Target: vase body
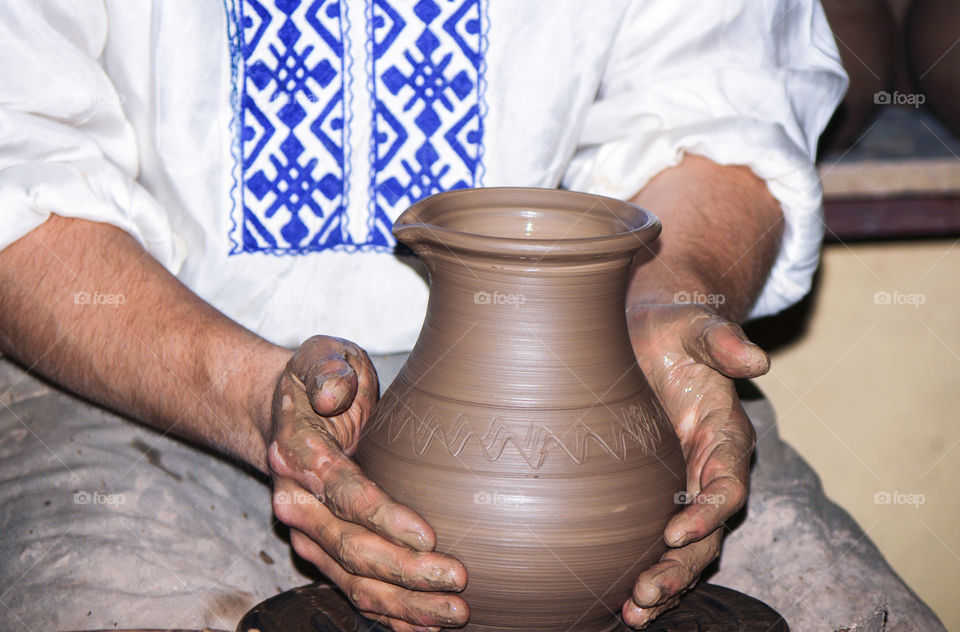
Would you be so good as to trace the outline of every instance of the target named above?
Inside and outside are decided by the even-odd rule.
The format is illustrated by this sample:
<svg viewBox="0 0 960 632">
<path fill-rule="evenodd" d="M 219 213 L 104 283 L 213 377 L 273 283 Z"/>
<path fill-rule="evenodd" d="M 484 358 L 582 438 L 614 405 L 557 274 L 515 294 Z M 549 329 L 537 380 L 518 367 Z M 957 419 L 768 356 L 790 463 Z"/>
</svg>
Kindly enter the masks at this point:
<svg viewBox="0 0 960 632">
<path fill-rule="evenodd" d="M 466 630 L 595 631 L 611 629 L 637 575 L 663 554 L 663 528 L 679 507 L 676 494 L 685 488 L 684 462 L 676 435 L 636 364 L 626 326 L 625 297 L 633 256 L 659 235 L 659 222 L 644 210 L 621 201 L 555 190 L 521 189 L 476 189 L 442 193 L 415 204 L 398 219 L 393 233 L 419 255 L 430 273 L 430 300 L 420 336 L 407 361 L 373 413 L 355 456 L 367 475 L 393 497 L 424 515 L 437 532 L 437 550 L 457 556 L 467 568 L 468 583 L 463 595 L 472 610 Z"/>
</svg>

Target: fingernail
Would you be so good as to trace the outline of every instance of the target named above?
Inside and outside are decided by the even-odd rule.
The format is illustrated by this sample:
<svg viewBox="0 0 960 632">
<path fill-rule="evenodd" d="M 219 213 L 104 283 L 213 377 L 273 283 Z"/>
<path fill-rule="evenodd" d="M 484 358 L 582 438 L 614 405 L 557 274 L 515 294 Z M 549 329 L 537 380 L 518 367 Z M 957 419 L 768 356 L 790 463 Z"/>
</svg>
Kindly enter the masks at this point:
<svg viewBox="0 0 960 632">
<path fill-rule="evenodd" d="M 326 382 L 331 379 L 347 377 L 352 371 L 351 367 L 348 365 L 344 365 L 338 369 L 326 372 L 320 375 L 316 378 L 318 386 L 322 386 Z"/>
<path fill-rule="evenodd" d="M 423 552 L 427 552 L 431 550 L 427 540 L 423 533 L 418 530 L 410 530 L 404 532 L 404 539 L 407 545 L 410 546 L 416 550 Z"/>
<path fill-rule="evenodd" d="M 678 548 L 683 546 L 687 544 L 691 538 L 691 534 L 687 533 L 683 533 L 678 537 L 674 538 L 667 542 L 668 547 L 673 548 Z"/>
<path fill-rule="evenodd" d="M 440 564 L 438 564 L 431 567 L 423 577 L 428 584 L 435 590 L 456 590 L 457 588 L 455 577 L 452 569 Z"/>
<path fill-rule="evenodd" d="M 654 585 L 649 592 L 648 596 L 651 604 L 654 605 L 660 602 L 662 598 L 662 588 L 658 585 Z"/>
<path fill-rule="evenodd" d="M 446 604 L 446 611 L 440 614 L 437 618 L 439 623 L 447 625 L 459 626 L 463 624 L 466 617 L 463 614 L 459 605 L 448 602 Z"/>
<path fill-rule="evenodd" d="M 684 545 L 691 534 L 688 532 L 683 532 L 678 534 L 676 530 L 672 530 L 665 534 L 665 539 L 668 546 L 674 548 Z"/>
<path fill-rule="evenodd" d="M 635 629 L 644 629 L 648 626 L 650 622 L 646 620 L 647 616 L 647 610 L 641 607 L 637 606 L 634 609 L 634 620 L 638 622 L 630 625 Z"/>
<path fill-rule="evenodd" d="M 658 577 L 657 575 L 640 583 L 635 587 L 632 602 L 636 606 L 643 607 L 647 607 L 655 605 L 660 602 L 661 592 L 661 588 L 655 581 Z"/>
</svg>

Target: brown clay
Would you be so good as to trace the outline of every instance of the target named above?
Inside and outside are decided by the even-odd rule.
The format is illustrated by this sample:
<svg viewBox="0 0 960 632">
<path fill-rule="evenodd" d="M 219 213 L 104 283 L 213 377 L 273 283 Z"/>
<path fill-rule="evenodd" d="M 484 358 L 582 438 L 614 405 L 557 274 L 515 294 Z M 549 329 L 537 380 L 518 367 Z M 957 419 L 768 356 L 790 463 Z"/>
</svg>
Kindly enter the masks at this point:
<svg viewBox="0 0 960 632">
<path fill-rule="evenodd" d="M 427 198 L 408 209 L 394 225 L 394 235 L 420 256 L 430 273 L 431 296 L 420 336 L 406 363 L 373 414 L 356 456 L 366 473 L 396 499 L 420 512 L 436 528 L 439 550 L 457 556 L 468 569 L 468 584 L 464 594 L 473 614 L 465 630 L 596 631 L 611 629 L 638 573 L 656 561 L 664 550 L 663 529 L 678 508 L 674 495 L 684 488 L 684 462 L 675 433 L 637 366 L 626 327 L 624 304 L 631 260 L 660 234 L 660 223 L 647 211 L 622 201 L 565 191 L 506 188 L 452 191 Z"/>
</svg>

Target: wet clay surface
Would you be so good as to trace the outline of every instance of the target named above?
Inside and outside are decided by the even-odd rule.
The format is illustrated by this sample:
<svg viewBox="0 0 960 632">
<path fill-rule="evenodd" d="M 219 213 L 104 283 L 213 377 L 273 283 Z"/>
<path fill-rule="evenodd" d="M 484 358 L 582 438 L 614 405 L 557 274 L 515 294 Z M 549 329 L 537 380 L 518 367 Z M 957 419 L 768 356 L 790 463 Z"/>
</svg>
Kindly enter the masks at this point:
<svg viewBox="0 0 960 632">
<path fill-rule="evenodd" d="M 353 610 L 345 597 L 330 584 L 316 583 L 280 594 L 256 606 L 239 623 L 236 632 L 390 632 L 381 626 L 362 617 Z M 761 602 L 736 591 L 708 584 L 701 584 L 682 598 L 678 607 L 663 614 L 648 627 L 647 632 L 788 632 L 787 626 L 776 612 Z M 631 630 L 608 614 L 616 632 L 627 632 Z M 568 625 L 567 632 L 578 632 L 583 629 L 576 625 Z"/>
<path fill-rule="evenodd" d="M 675 433 L 636 365 L 627 331 L 624 305 L 631 260 L 659 235 L 659 222 L 643 209 L 617 200 L 553 190 L 487 189 L 444 193 L 415 204 L 398 219 L 393 233 L 420 256 L 430 274 L 430 302 L 418 342 L 372 416 L 355 456 L 366 474 L 397 500 L 420 512 L 437 531 L 438 549 L 462 560 L 470 577 L 463 595 L 472 609 L 467 630 L 542 630 L 598 632 L 609 628 L 639 573 L 658 559 L 664 549 L 663 528 L 679 507 L 674 496 L 684 488 L 684 463 Z"/>
</svg>

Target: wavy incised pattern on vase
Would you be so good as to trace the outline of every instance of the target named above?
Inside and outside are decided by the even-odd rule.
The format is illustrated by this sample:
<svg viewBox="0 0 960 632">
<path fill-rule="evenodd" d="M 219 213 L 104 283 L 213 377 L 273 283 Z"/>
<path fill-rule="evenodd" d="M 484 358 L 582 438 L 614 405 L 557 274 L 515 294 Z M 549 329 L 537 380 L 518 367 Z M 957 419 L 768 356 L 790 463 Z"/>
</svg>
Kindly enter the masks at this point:
<svg viewBox="0 0 960 632">
<path fill-rule="evenodd" d="M 662 443 L 665 421 L 660 413 L 648 405 L 637 403 L 619 409 L 619 414 L 611 411 L 609 429 L 605 437 L 579 420 L 558 433 L 536 421 L 522 422 L 494 416 L 482 421 L 465 413 L 458 413 L 449 421 L 444 420 L 433 405 L 427 406 L 422 415 L 415 414 L 413 408 L 395 401 L 387 405 L 376 425 L 386 424 L 386 436 L 389 443 L 400 441 L 407 435 L 417 455 L 422 456 L 434 441 L 438 441 L 451 457 L 459 457 L 472 441 L 476 443 L 482 455 L 491 462 L 497 461 L 511 444 L 532 469 L 538 469 L 542 467 L 552 445 L 556 446 L 578 466 L 587 460 L 588 445 L 593 443 L 618 464 L 626 460 L 630 448 L 637 445 L 644 454 L 653 454 Z"/>
</svg>

